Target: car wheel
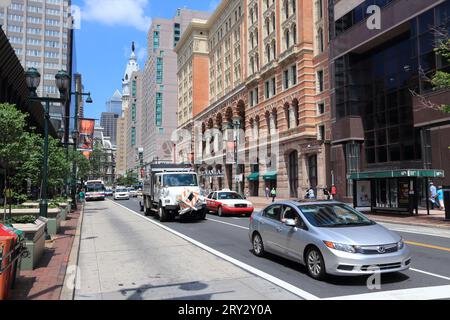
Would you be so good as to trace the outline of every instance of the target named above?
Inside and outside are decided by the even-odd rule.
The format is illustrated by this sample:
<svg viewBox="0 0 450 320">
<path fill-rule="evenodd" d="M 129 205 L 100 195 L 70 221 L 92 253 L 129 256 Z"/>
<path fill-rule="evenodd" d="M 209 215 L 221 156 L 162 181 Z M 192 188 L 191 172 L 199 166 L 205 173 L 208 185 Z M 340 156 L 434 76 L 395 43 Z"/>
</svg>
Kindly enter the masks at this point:
<svg viewBox="0 0 450 320">
<path fill-rule="evenodd" d="M 219 217 L 222 217 L 223 215 L 222 207 L 219 207 L 217 213 Z"/>
<path fill-rule="evenodd" d="M 253 245 L 253 252 L 256 256 L 260 257 L 264 256 L 265 252 L 264 250 L 264 246 L 262 238 L 259 233 L 256 233 L 253 237 L 252 243 Z"/>
<path fill-rule="evenodd" d="M 322 255 L 320 251 L 316 248 L 310 248 L 307 253 L 306 256 L 306 265 L 308 274 L 313 278 L 318 280 L 322 280 L 325 276 L 326 272 L 324 260 Z"/>
</svg>

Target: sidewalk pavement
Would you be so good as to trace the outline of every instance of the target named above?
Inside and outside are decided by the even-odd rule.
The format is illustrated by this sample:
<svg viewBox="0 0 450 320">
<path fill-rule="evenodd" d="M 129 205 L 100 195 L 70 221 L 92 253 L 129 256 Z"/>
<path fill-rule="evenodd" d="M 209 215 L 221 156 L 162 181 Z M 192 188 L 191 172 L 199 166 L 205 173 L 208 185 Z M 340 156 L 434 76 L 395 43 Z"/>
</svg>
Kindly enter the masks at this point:
<svg viewBox="0 0 450 320">
<path fill-rule="evenodd" d="M 383 222 L 403 224 L 410 225 L 446 228 L 450 229 L 450 221 L 445 221 L 445 212 L 438 210 L 430 210 L 430 215 L 428 215 L 426 210 L 419 210 L 419 215 L 414 215 L 414 216 L 402 214 L 384 213 L 373 213 L 366 211 L 362 212 L 371 219 L 378 222 Z M 247 197 L 247 201 L 248 200 L 254 204 L 255 211 L 259 211 L 263 209 L 267 206 L 272 203 L 272 199 L 270 199 L 263 197 Z M 288 199 L 285 199 L 277 198 L 276 201 L 290 200 Z M 297 199 L 289 199 L 291 200 L 299 200 Z"/>
<path fill-rule="evenodd" d="M 80 212 L 78 210 L 68 215 L 68 220 L 63 221 L 59 234 L 50 241 L 46 241 L 44 253 L 37 266 L 33 271 L 21 271 L 15 283 L 15 287 L 12 291 L 10 300 L 59 300 L 65 277 L 68 261 L 77 227 L 78 220 L 80 216 Z"/>
<path fill-rule="evenodd" d="M 301 299 L 294 294 L 219 257 L 167 230 L 151 219 L 147 221 L 144 217 L 110 201 L 88 203 L 84 211 L 78 264 L 80 285 L 75 291 L 75 300 L 211 300 L 246 300 Z M 202 222 L 176 222 L 192 225 L 192 228 L 202 228 Z"/>
</svg>

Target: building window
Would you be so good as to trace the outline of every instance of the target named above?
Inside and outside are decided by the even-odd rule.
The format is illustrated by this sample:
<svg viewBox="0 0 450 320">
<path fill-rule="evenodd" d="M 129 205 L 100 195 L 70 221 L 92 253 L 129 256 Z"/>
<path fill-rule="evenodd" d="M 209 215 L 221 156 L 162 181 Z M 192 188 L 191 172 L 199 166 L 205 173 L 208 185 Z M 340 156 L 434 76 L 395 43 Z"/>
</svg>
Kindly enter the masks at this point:
<svg viewBox="0 0 450 320">
<path fill-rule="evenodd" d="M 154 51 L 159 48 L 160 44 L 160 35 L 159 31 L 154 31 L 153 36 L 153 49 Z"/>
<path fill-rule="evenodd" d="M 136 80 L 133 80 L 132 83 L 132 96 L 135 97 L 136 97 L 137 89 L 137 84 Z"/>
<path fill-rule="evenodd" d="M 292 67 L 291 65 L 291 77 L 292 85 L 296 85 L 297 83 L 297 67 L 295 63 Z"/>
<path fill-rule="evenodd" d="M 137 128 L 133 127 L 131 129 L 131 145 L 134 146 L 136 145 L 136 129 Z"/>
<path fill-rule="evenodd" d="M 318 49 L 321 54 L 324 50 L 324 37 L 323 30 L 324 29 L 320 28 L 318 30 Z"/>
<path fill-rule="evenodd" d="M 272 96 L 275 96 L 276 94 L 276 80 L 274 76 L 271 80 L 272 84 Z"/>
<path fill-rule="evenodd" d="M 321 115 L 325 113 L 325 103 L 319 103 L 318 106 L 318 114 L 320 114 Z"/>
<path fill-rule="evenodd" d="M 132 111 L 131 109 L 132 113 L 132 120 L 133 122 L 136 121 L 136 105 L 134 102 L 132 105 Z"/>
<path fill-rule="evenodd" d="M 159 58 L 158 56 L 157 60 L 156 69 L 156 80 L 157 84 L 162 84 L 163 80 L 163 58 Z"/>
<path fill-rule="evenodd" d="M 289 87 L 289 70 L 287 69 L 283 71 L 283 89 L 288 89 Z"/>
<path fill-rule="evenodd" d="M 156 126 L 161 127 L 162 125 L 162 113 L 163 97 L 162 93 L 158 92 L 156 94 L 156 106 L 155 113 L 156 121 Z"/>
<path fill-rule="evenodd" d="M 319 125 L 318 128 L 318 140 L 322 141 L 325 140 L 325 126 L 323 125 Z"/>
<path fill-rule="evenodd" d="M 323 70 L 321 70 L 317 72 L 317 91 L 320 93 L 324 91 L 324 74 Z"/>
</svg>

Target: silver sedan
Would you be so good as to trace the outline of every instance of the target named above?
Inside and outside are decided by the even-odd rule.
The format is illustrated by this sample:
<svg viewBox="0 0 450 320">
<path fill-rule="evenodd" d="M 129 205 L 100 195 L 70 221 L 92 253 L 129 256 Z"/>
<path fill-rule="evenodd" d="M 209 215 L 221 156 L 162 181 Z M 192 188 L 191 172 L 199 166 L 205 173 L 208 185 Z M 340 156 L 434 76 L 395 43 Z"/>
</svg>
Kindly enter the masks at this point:
<svg viewBox="0 0 450 320">
<path fill-rule="evenodd" d="M 308 274 L 315 279 L 323 279 L 326 274 L 341 275 L 357 275 L 372 274 L 376 272 L 385 273 L 402 271 L 408 269 L 411 264 L 411 256 L 410 251 L 399 235 L 372 221 L 348 205 L 336 201 L 300 203 L 293 201 L 283 201 L 272 204 L 260 212 L 254 213 L 250 219 L 249 238 L 252 243 L 254 255 L 263 256 L 266 251 L 306 265 Z"/>
</svg>

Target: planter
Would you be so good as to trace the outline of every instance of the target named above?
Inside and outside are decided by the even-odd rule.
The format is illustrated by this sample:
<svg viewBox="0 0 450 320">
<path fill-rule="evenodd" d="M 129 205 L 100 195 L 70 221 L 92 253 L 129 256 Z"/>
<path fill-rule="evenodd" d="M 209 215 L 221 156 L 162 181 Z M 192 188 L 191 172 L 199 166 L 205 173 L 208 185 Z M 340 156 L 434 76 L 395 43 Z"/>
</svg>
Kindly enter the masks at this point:
<svg viewBox="0 0 450 320">
<path fill-rule="evenodd" d="M 40 217 L 42 218 L 37 219 L 34 224 L 13 224 L 13 227 L 23 232 L 23 235 L 25 239 L 25 245 L 29 253 L 28 257 L 21 259 L 20 270 L 32 270 L 36 267 L 44 252 L 45 246 L 45 230 L 47 222 L 47 219 Z"/>
<path fill-rule="evenodd" d="M 49 208 L 47 216 L 48 223 L 47 224 L 47 235 L 55 235 L 58 233 L 61 226 L 62 218 L 62 209 L 58 208 Z M 39 217 L 40 212 L 38 208 L 31 208 L 27 209 L 12 209 L 12 216 L 16 217 L 33 215 Z"/>
</svg>

